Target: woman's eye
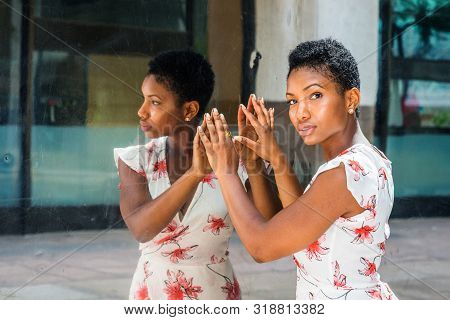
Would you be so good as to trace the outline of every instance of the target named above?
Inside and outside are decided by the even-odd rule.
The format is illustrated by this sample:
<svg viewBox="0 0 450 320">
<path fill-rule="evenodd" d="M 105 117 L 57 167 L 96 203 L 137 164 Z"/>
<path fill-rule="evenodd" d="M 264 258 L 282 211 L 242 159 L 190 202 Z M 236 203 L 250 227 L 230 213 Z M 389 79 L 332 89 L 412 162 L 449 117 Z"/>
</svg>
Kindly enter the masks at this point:
<svg viewBox="0 0 450 320">
<path fill-rule="evenodd" d="M 311 100 L 315 100 L 322 97 L 322 94 L 320 93 L 313 93 L 311 96 Z"/>
<path fill-rule="evenodd" d="M 154 106 L 160 105 L 160 102 L 158 101 L 153 100 L 152 102 L 151 100 L 152 105 L 156 105 Z"/>
<path fill-rule="evenodd" d="M 289 105 L 287 106 L 292 106 L 296 104 L 297 102 L 297 100 L 293 99 L 287 101 L 285 102 Z"/>
</svg>

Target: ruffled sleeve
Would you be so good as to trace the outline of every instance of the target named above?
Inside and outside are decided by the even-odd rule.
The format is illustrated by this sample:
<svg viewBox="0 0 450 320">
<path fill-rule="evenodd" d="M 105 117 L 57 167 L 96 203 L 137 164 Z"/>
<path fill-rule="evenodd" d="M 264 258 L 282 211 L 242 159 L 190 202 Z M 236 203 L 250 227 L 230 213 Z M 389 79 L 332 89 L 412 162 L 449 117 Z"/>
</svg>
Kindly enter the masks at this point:
<svg viewBox="0 0 450 320">
<path fill-rule="evenodd" d="M 138 145 L 136 146 L 131 146 L 124 148 L 114 148 L 114 159 L 116 167 L 118 168 L 118 162 L 119 158 L 130 168 L 136 172 L 142 175 L 146 175 L 147 171 L 148 155 L 148 151 L 145 145 Z"/>
<path fill-rule="evenodd" d="M 369 216 L 368 218 L 373 219 L 376 217 L 376 210 L 378 198 L 378 172 L 377 167 L 369 155 L 359 148 L 353 148 L 324 164 L 318 171 L 315 177 L 322 172 L 338 167 L 343 163 L 346 175 L 346 184 L 347 188 L 351 193 L 358 204 L 368 212 Z"/>
<path fill-rule="evenodd" d="M 378 171 L 374 163 L 362 152 L 356 152 L 358 153 L 342 156 L 342 162 L 344 163 L 345 167 L 347 183 L 347 188 L 361 207 L 369 211 L 375 219 L 376 211 L 376 207 L 378 195 Z"/>
</svg>

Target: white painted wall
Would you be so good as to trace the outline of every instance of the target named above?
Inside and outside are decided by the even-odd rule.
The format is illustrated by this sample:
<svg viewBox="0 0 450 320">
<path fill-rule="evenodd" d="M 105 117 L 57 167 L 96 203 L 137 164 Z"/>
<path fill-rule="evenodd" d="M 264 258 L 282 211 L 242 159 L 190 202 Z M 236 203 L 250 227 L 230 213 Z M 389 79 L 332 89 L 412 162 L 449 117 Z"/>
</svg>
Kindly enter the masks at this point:
<svg viewBox="0 0 450 320">
<path fill-rule="evenodd" d="M 349 49 L 358 63 L 358 68 L 360 73 L 361 85 L 361 106 L 374 106 L 376 101 L 378 77 L 377 61 L 378 57 L 378 29 L 379 19 L 378 0 L 316 0 L 317 6 L 317 38 L 332 37 L 341 42 Z"/>
<path fill-rule="evenodd" d="M 288 68 L 287 58 L 290 51 L 301 41 L 321 39 L 327 37 L 332 37 L 343 43 L 352 53 L 359 64 L 363 106 L 374 106 L 376 101 L 377 84 L 378 74 L 377 69 L 378 49 L 378 0 L 283 0 L 279 1 L 269 0 L 256 0 L 256 49 L 262 53 L 263 58 L 260 63 L 256 85 L 256 94 L 264 96 L 265 100 L 280 101 L 284 100 L 286 75 Z"/>
</svg>

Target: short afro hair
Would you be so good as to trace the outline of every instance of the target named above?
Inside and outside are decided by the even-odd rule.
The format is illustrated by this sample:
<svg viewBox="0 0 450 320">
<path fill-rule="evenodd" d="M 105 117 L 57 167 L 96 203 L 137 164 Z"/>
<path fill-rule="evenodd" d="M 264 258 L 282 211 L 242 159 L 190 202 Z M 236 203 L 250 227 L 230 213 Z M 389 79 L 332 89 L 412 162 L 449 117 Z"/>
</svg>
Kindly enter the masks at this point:
<svg viewBox="0 0 450 320">
<path fill-rule="evenodd" d="M 154 75 L 157 81 L 163 85 L 177 96 L 178 106 L 188 101 L 197 101 L 200 107 L 198 115 L 202 116 L 214 90 L 215 76 L 211 66 L 208 62 L 202 55 L 189 50 L 181 50 L 179 51 L 169 51 L 161 53 L 149 61 L 147 76 Z"/>
<path fill-rule="evenodd" d="M 310 68 L 317 71 L 336 83 L 338 88 L 338 92 L 342 93 L 347 90 L 354 88 L 360 89 L 360 79 L 357 64 L 350 51 L 343 46 L 342 43 L 330 38 L 318 40 L 302 42 L 293 50 L 289 53 L 289 70 L 288 77 L 293 70 L 304 68 Z"/>
</svg>

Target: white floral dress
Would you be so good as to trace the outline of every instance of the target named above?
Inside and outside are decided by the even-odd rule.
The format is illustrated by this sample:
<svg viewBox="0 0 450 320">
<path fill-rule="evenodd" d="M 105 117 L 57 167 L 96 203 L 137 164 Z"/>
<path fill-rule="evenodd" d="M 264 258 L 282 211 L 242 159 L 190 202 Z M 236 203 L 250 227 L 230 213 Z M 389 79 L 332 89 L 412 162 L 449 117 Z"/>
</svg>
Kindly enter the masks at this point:
<svg viewBox="0 0 450 320">
<path fill-rule="evenodd" d="M 342 218 L 337 219 L 333 224 L 320 238 L 298 253 L 294 254 L 294 260 L 297 266 L 297 284 L 296 299 L 397 299 L 387 284 L 381 281 L 378 271 L 382 257 L 385 251 L 385 242 L 390 233 L 388 221 L 393 205 L 394 191 L 391 162 L 375 147 L 362 144 L 356 144 L 320 167 L 305 191 L 306 192 L 319 174 L 323 172 L 337 167 L 342 163 L 345 168 L 348 189 L 360 205 L 365 211 L 348 219 Z"/>
<path fill-rule="evenodd" d="M 198 185 L 193 198 L 182 221 L 178 213 L 167 227 L 151 240 L 140 245 L 141 254 L 131 284 L 129 299 L 154 299 L 158 300 L 171 299 L 175 300 L 192 299 L 241 299 L 239 285 L 228 257 L 228 247 L 233 228 L 221 191 L 218 181 L 214 174 L 210 174 Z M 132 169 L 147 178 L 149 191 L 153 199 L 157 197 L 170 187 L 166 163 L 166 136 L 151 141 L 145 145 L 114 149 L 114 156 L 117 167 L 118 157 Z M 240 164 L 238 174 L 244 184 L 247 177 L 244 167 Z"/>
</svg>

